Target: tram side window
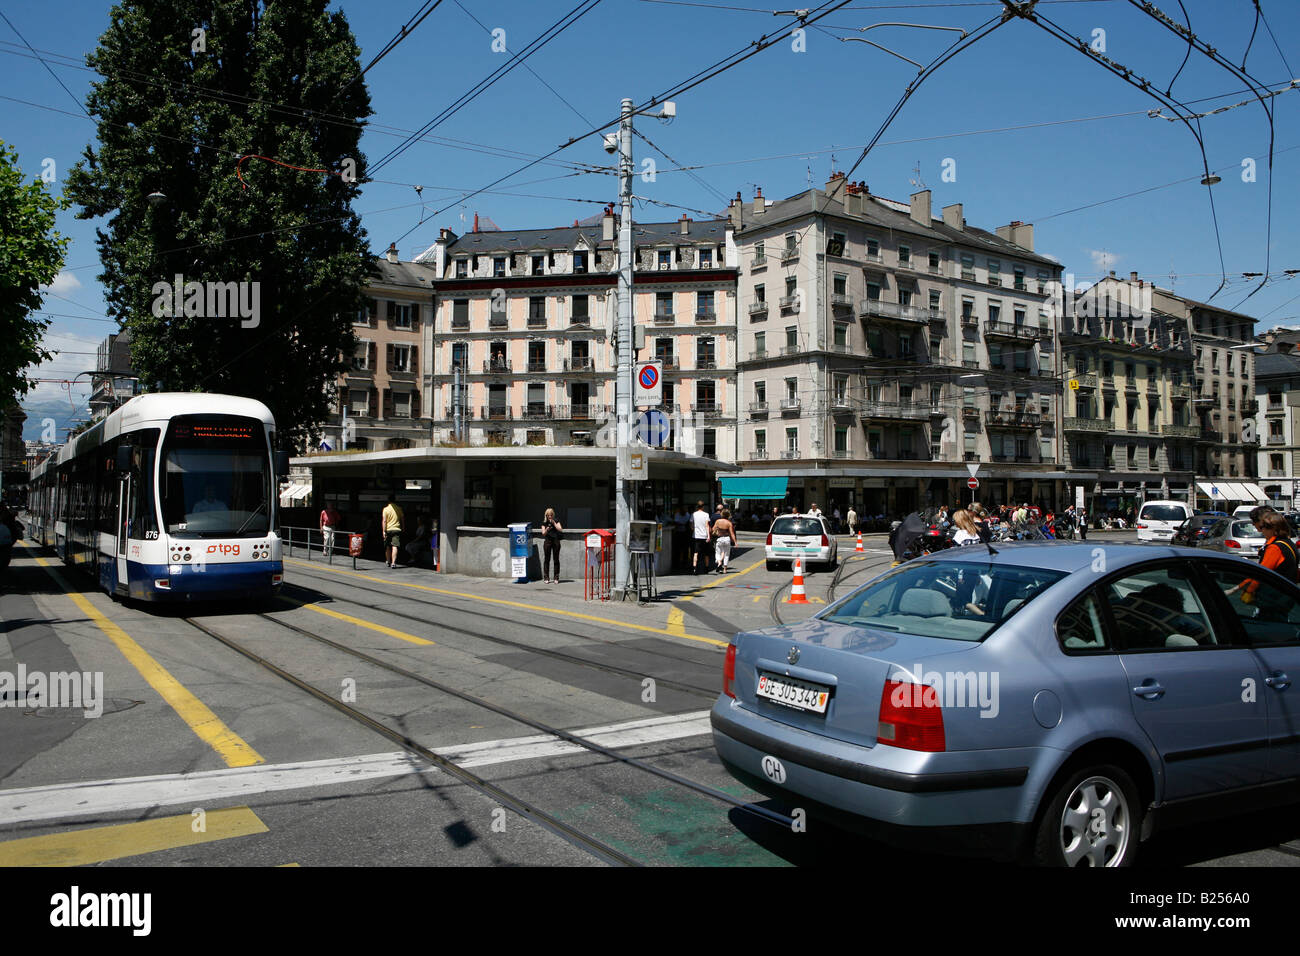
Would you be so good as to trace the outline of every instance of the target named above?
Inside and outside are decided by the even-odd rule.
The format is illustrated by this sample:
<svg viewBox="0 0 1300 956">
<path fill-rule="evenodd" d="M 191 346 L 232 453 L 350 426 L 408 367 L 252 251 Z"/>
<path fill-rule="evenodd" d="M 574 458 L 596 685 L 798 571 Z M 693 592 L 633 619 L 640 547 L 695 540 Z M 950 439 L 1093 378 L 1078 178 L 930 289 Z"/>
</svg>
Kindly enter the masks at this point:
<svg viewBox="0 0 1300 956">
<path fill-rule="evenodd" d="M 118 488 L 119 483 L 115 471 L 116 444 L 109 443 L 100 447 L 96 454 L 96 467 L 98 475 L 97 531 L 102 534 L 115 535 L 116 531 Z"/>
<path fill-rule="evenodd" d="M 127 537 L 135 539 L 155 539 L 159 536 L 154 489 L 156 449 L 161 432 L 155 428 L 132 434 L 133 458 L 130 517 Z"/>
</svg>

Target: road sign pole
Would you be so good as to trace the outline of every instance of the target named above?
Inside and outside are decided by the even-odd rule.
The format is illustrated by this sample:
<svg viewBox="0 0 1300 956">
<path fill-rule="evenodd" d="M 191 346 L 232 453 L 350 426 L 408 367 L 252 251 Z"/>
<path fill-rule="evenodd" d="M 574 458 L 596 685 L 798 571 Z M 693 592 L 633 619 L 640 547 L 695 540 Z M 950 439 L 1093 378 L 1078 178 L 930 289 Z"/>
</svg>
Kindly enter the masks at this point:
<svg viewBox="0 0 1300 956">
<path fill-rule="evenodd" d="M 633 270 L 632 209 L 632 128 L 633 102 L 629 97 L 622 100 L 619 138 L 621 213 L 619 235 L 619 271 L 617 289 L 618 322 L 617 327 L 616 426 L 616 512 L 615 591 L 624 597 L 628 580 L 630 560 L 628 551 L 631 509 L 628 494 L 625 455 L 628 448 L 632 398 L 632 374 L 634 363 L 632 352 L 632 292 Z"/>
</svg>

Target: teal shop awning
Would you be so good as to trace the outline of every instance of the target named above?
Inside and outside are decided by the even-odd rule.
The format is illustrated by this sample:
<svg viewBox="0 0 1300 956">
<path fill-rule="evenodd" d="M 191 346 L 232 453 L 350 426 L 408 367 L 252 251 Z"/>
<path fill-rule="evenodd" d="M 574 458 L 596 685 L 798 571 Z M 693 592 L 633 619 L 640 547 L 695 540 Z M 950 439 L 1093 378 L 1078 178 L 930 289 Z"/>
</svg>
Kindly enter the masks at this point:
<svg viewBox="0 0 1300 956">
<path fill-rule="evenodd" d="M 786 495 L 787 477 L 732 476 L 734 477 L 721 477 L 722 497 L 728 499 L 784 499 Z"/>
</svg>

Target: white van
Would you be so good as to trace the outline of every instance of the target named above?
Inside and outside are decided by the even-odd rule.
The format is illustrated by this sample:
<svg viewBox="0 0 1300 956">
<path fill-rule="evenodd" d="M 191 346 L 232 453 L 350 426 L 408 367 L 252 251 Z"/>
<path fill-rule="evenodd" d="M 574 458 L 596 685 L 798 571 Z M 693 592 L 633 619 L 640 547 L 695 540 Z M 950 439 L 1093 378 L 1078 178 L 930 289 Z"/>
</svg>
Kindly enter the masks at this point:
<svg viewBox="0 0 1300 956">
<path fill-rule="evenodd" d="M 1232 519 L 1249 520 L 1250 514 L 1257 505 L 1243 505 L 1236 508 L 1232 513 Z"/>
<path fill-rule="evenodd" d="M 1178 527 L 1193 514 L 1191 507 L 1185 502 L 1169 500 L 1144 501 L 1139 511 L 1136 522 L 1136 527 L 1139 541 L 1169 541 Z"/>
</svg>

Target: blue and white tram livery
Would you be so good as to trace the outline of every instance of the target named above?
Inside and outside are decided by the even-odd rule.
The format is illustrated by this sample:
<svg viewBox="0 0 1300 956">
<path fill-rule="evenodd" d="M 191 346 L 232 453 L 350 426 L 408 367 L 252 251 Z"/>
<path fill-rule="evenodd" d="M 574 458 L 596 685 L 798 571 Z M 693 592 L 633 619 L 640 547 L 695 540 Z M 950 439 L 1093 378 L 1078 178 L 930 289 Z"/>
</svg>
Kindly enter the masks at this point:
<svg viewBox="0 0 1300 956">
<path fill-rule="evenodd" d="M 269 597 L 277 592 L 283 576 L 281 542 L 276 529 L 278 476 L 287 472 L 288 452 L 276 451 L 275 425 L 271 412 L 262 402 L 242 397 L 195 393 L 155 393 L 135 397 L 88 430 L 72 439 L 59 453 L 36 468 L 31 476 L 31 539 L 55 549 L 64 563 L 92 574 L 107 593 L 144 601 L 213 600 L 234 597 Z"/>
</svg>

